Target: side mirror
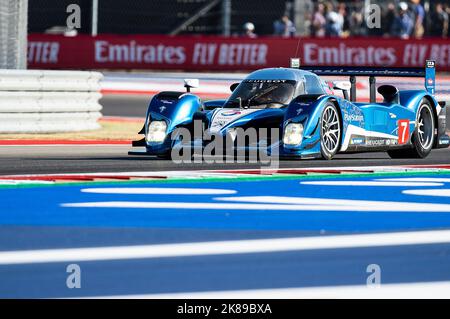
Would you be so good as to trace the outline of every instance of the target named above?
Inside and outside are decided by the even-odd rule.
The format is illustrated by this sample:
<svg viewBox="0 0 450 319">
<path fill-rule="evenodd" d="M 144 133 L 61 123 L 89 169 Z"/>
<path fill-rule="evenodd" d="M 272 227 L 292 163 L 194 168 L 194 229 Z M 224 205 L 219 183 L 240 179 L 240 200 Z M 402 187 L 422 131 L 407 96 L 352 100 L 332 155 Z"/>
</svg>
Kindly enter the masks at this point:
<svg viewBox="0 0 450 319">
<path fill-rule="evenodd" d="M 338 82 L 333 82 L 333 89 L 341 90 L 345 90 L 347 91 L 351 89 L 351 83 L 348 81 L 336 81 Z"/>
<path fill-rule="evenodd" d="M 231 92 L 235 92 L 234 91 L 240 83 L 233 83 L 230 87 Z"/>
<path fill-rule="evenodd" d="M 184 79 L 184 87 L 186 88 L 187 92 L 190 92 L 190 89 L 193 88 L 198 88 L 199 86 L 199 80 L 197 79 Z"/>
<path fill-rule="evenodd" d="M 349 94 L 348 92 L 351 88 L 351 83 L 348 81 L 336 81 L 338 82 L 333 82 L 333 89 L 340 90 L 343 92 L 344 98 L 344 99 L 349 100 Z"/>
</svg>

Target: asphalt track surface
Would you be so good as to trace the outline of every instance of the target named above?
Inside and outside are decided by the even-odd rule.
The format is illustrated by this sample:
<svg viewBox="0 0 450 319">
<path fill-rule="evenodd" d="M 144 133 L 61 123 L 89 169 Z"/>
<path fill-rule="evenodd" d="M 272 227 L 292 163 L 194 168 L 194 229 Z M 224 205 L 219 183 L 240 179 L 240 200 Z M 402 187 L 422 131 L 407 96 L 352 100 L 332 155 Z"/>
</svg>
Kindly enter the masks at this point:
<svg viewBox="0 0 450 319">
<path fill-rule="evenodd" d="M 131 182 L 133 181 L 47 185 L 0 185 L 0 297 L 15 298 L 127 296 L 149 297 L 205 298 L 354 297 L 358 298 L 373 297 L 390 298 L 413 297 L 450 298 L 450 171 L 424 171 L 420 172 L 376 175 L 334 176 L 304 176 L 224 180 Z M 130 147 L 124 145 L 49 145 L 43 146 L 0 146 L 0 175 L 209 170 L 220 169 L 257 168 L 255 164 L 179 164 L 151 157 L 127 156 Z M 420 165 L 450 164 L 450 149 L 436 150 L 425 160 L 392 160 L 384 153 L 371 153 L 339 155 L 332 161 L 314 160 L 293 160 L 280 162 L 281 168 L 375 166 Z M 148 101 L 148 97 L 108 96 L 102 100 L 105 115 L 142 117 Z M 69 288 L 67 284 L 74 264 L 80 268 L 80 288 Z M 381 289 L 366 288 L 366 284 L 375 270 L 380 276 Z"/>
<path fill-rule="evenodd" d="M 151 96 L 141 95 L 105 95 L 100 101 L 103 107 L 102 114 L 106 116 L 118 116 L 141 117 L 145 117 L 147 109 Z"/>
<path fill-rule="evenodd" d="M 192 298 L 197 297 L 243 297 L 247 298 L 312 297 L 390 297 L 413 296 L 441 298 L 450 297 L 450 207 L 449 203 L 450 173 L 424 173 L 412 175 L 303 178 L 191 182 L 187 181 L 142 183 L 127 182 L 95 184 L 90 183 L 34 186 L 3 186 L 0 191 L 0 297 L 14 298 L 127 296 Z M 380 275 L 381 288 L 374 289 L 365 286 L 374 270 Z M 79 268 L 80 288 L 69 288 L 74 265 Z"/>
<path fill-rule="evenodd" d="M 0 175 L 39 174 L 50 174 L 108 172 L 153 171 L 188 170 L 246 169 L 251 168 L 267 168 L 267 165 L 247 163 L 217 163 L 211 164 L 195 163 L 177 164 L 169 160 L 162 160 L 152 156 L 130 156 L 126 153 L 133 148 L 125 145 L 89 145 L 85 146 L 75 145 L 46 145 L 44 146 L 0 146 Z M 386 153 L 341 154 L 331 161 L 319 160 L 283 160 L 278 163 L 280 168 L 332 167 L 398 165 L 433 165 L 450 163 L 450 149 L 432 150 L 431 155 L 425 159 L 390 159 Z"/>
<path fill-rule="evenodd" d="M 305 179 L 301 177 L 287 179 L 190 182 L 107 182 L 100 185 L 91 183 L 33 186 L 0 186 L 0 297 L 13 298 L 97 297 L 180 298 L 343 298 L 450 297 L 450 173 L 425 173 L 394 176 L 326 177 Z M 247 164 L 214 165 L 192 164 L 179 165 L 149 157 L 131 157 L 126 154 L 129 148 L 123 145 L 105 146 L 71 146 L 0 146 L 0 175 L 23 174 L 159 171 L 249 168 L 256 166 Z M 425 160 L 390 160 L 385 153 L 371 153 L 339 156 L 333 161 L 309 160 L 280 162 L 281 167 L 320 167 L 423 164 L 449 164 L 450 150 L 436 150 Z M 74 265 L 80 269 L 80 288 L 68 288 Z M 366 286 L 374 269 L 380 273 L 381 288 L 374 289 Z M 429 196 L 430 191 L 442 192 L 443 196 Z"/>
</svg>

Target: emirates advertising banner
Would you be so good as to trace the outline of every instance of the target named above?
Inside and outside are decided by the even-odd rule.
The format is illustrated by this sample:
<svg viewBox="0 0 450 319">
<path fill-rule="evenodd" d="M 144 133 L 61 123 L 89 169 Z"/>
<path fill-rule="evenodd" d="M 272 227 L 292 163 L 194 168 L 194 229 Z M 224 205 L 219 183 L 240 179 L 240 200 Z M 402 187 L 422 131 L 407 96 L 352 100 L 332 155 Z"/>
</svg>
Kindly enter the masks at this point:
<svg viewBox="0 0 450 319">
<path fill-rule="evenodd" d="M 279 67 L 288 66 L 291 57 L 300 57 L 302 65 L 317 66 L 369 66 L 424 67 L 427 59 L 436 60 L 438 71 L 450 71 L 450 40 L 441 39 L 404 40 L 381 38 L 322 39 L 308 38 L 279 38 L 267 37 L 254 39 L 242 38 L 179 36 L 125 35 L 103 35 L 95 37 L 80 35 L 73 37 L 54 35 L 30 34 L 28 46 L 28 67 L 33 69 L 133 69 L 173 70 L 196 71 L 248 71 L 268 67 Z"/>
</svg>

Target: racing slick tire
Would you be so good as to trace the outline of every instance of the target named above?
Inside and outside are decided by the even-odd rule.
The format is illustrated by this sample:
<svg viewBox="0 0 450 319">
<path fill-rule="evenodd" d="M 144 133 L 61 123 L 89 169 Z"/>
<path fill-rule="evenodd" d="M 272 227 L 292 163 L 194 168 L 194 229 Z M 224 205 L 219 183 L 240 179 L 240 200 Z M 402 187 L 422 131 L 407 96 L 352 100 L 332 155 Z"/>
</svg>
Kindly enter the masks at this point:
<svg viewBox="0 0 450 319">
<path fill-rule="evenodd" d="M 331 102 L 328 102 L 325 106 L 321 115 L 320 122 L 320 132 L 321 154 L 323 159 L 327 160 L 331 160 L 335 156 L 339 149 L 341 142 L 341 136 L 342 132 L 341 125 L 341 121 L 339 115 L 339 111 L 335 105 Z"/>
<path fill-rule="evenodd" d="M 423 100 L 417 112 L 416 121 L 417 124 L 415 130 L 412 135 L 411 140 L 412 148 L 388 151 L 388 155 L 393 159 L 412 158 L 426 158 L 430 153 L 433 147 L 435 140 L 435 117 L 431 105 L 427 100 Z"/>
<path fill-rule="evenodd" d="M 172 160 L 171 152 L 166 153 L 157 155 L 157 158 L 161 160 Z"/>
</svg>

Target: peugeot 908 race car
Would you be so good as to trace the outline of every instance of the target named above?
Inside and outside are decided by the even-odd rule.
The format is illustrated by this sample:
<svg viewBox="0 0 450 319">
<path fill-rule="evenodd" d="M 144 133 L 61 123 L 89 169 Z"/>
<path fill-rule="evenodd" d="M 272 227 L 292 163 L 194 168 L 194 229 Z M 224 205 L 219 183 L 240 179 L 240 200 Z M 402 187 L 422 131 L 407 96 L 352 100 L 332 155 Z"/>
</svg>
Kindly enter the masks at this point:
<svg viewBox="0 0 450 319">
<path fill-rule="evenodd" d="M 144 126 L 140 133 L 145 136 L 142 140 L 133 142 L 133 146 L 145 147 L 145 152 L 130 152 L 131 156 L 144 154 L 170 158 L 171 150 L 182 142 L 174 135 L 178 127 L 193 131 L 195 122 L 201 121 L 203 129 L 225 136 L 238 128 L 263 128 L 279 130 L 278 139 L 267 137 L 264 142 L 255 146 L 265 148 L 269 154 L 276 145 L 280 157 L 315 158 L 331 159 L 338 153 L 385 151 L 393 158 L 425 158 L 433 148 L 449 147 L 450 110 L 448 105 L 435 99 L 435 61 L 427 61 L 426 67 L 421 69 L 387 68 L 326 67 L 308 68 L 271 68 L 258 70 L 250 74 L 242 81 L 231 86 L 232 94 L 228 99 L 201 102 L 200 98 L 190 92 L 190 88 L 196 86 L 195 81 L 185 81 L 188 92 L 162 92 L 153 97 L 149 105 Z M 376 103 L 376 76 L 397 77 L 425 77 L 425 85 L 423 89 L 399 91 L 397 87 L 390 85 L 379 86 L 377 90 L 384 100 L 380 103 Z M 356 76 L 368 76 L 370 80 L 370 103 L 356 102 Z M 319 75 L 350 76 L 350 81 L 336 82 L 331 86 L 321 79 Z M 205 147 L 205 143 L 191 140 L 190 147 Z M 343 92 L 338 95 L 333 94 L 336 89 Z M 255 147 L 254 143 L 245 147 Z"/>
</svg>

